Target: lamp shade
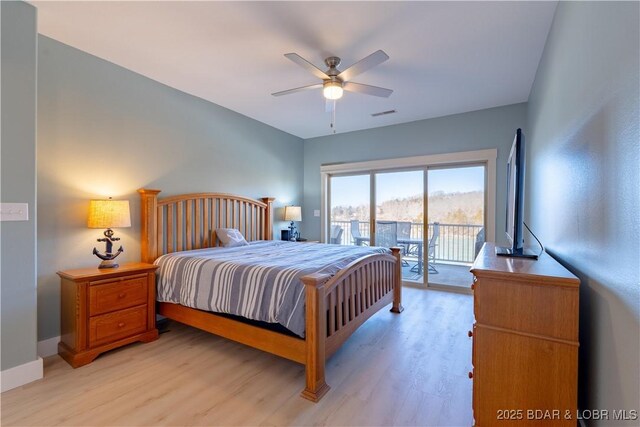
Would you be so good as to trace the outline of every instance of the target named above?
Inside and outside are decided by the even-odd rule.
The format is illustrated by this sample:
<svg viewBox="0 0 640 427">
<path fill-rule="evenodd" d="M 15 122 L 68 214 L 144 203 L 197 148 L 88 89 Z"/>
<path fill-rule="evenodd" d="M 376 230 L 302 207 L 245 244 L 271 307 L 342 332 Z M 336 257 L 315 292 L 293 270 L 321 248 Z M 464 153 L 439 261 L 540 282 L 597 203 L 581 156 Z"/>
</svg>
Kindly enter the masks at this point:
<svg viewBox="0 0 640 427">
<path fill-rule="evenodd" d="M 301 207 L 299 206 L 287 206 L 285 207 L 284 216 L 284 220 L 287 221 L 301 221 Z"/>
<path fill-rule="evenodd" d="M 91 200 L 90 202 L 88 219 L 87 224 L 88 228 L 106 228 L 131 227 L 129 200 L 109 200 Z"/>
</svg>

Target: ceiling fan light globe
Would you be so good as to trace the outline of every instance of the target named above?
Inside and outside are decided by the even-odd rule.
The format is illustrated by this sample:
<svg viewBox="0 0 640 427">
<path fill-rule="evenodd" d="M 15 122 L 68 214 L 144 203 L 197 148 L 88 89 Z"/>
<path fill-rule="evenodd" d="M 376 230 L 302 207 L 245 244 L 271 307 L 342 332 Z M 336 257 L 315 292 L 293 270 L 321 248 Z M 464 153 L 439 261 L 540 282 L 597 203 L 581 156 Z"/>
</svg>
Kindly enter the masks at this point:
<svg viewBox="0 0 640 427">
<path fill-rule="evenodd" d="M 341 82 L 328 82 L 324 84 L 323 93 L 324 97 L 329 100 L 335 100 L 340 99 L 343 95 L 343 90 Z"/>
</svg>

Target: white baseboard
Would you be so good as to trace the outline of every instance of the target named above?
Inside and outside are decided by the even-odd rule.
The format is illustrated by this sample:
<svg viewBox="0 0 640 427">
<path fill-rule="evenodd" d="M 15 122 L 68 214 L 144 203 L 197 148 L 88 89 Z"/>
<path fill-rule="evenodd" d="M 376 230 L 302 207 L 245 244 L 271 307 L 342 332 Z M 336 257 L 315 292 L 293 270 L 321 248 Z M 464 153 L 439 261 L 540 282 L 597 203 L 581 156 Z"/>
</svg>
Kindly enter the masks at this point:
<svg viewBox="0 0 640 427">
<path fill-rule="evenodd" d="M 58 353 L 58 344 L 60 341 L 60 336 L 57 336 L 37 342 L 37 353 L 39 357 L 44 358 L 54 355 Z"/>
<path fill-rule="evenodd" d="M 1 392 L 7 391 L 36 380 L 43 378 L 43 358 L 58 354 L 58 344 L 60 341 L 60 335 L 37 342 L 37 349 L 38 359 L 34 361 L 0 372 L 0 388 Z"/>
<path fill-rule="evenodd" d="M 35 360 L 0 372 L 0 392 L 4 392 L 37 380 L 43 378 L 43 361 L 41 357 L 39 357 Z"/>
</svg>

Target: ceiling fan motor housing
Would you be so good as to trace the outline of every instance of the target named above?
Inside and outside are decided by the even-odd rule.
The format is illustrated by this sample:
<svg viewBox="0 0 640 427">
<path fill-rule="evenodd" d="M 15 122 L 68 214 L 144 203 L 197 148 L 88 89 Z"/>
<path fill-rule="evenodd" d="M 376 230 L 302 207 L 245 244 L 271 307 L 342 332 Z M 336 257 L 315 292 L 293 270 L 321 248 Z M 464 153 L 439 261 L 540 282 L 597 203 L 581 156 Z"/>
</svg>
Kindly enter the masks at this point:
<svg viewBox="0 0 640 427">
<path fill-rule="evenodd" d="M 331 56 L 326 58 L 324 62 L 329 68 L 326 73 L 328 76 L 332 77 L 336 76 L 340 73 L 337 69 L 341 62 L 340 58 L 335 56 Z"/>
<path fill-rule="evenodd" d="M 343 81 L 338 76 L 341 72 L 336 68 L 341 64 L 341 59 L 335 56 L 331 56 L 326 58 L 324 62 L 330 68 L 326 71 L 326 75 L 330 78 L 323 81 L 323 93 L 325 98 L 329 100 L 335 100 L 341 98 L 343 94 Z"/>
</svg>

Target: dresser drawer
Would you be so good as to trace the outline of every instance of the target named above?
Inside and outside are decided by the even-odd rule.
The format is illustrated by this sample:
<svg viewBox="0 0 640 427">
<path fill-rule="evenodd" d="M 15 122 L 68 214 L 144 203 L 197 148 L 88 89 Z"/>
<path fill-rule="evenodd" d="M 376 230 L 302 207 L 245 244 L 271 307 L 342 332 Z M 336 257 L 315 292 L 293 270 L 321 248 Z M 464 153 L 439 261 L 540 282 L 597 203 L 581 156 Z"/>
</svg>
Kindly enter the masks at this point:
<svg viewBox="0 0 640 427">
<path fill-rule="evenodd" d="M 91 282 L 89 289 L 89 315 L 94 316 L 131 307 L 142 305 L 147 303 L 148 295 L 148 276 L 145 274 L 107 281 Z"/>
<path fill-rule="evenodd" d="M 146 305 L 97 316 L 91 317 L 89 321 L 89 346 L 94 347 L 136 334 L 137 333 L 144 332 L 147 328 L 147 306 Z"/>
<path fill-rule="evenodd" d="M 579 293 L 577 287 L 562 286 L 506 280 L 479 278 L 474 287 L 474 311 L 476 323 L 569 341 L 578 341 L 578 321 Z"/>
<path fill-rule="evenodd" d="M 519 426 L 526 425 L 545 427 L 576 426 L 575 416 L 577 408 L 577 379 L 578 345 L 566 344 L 561 342 L 535 338 L 511 332 L 496 330 L 478 324 L 473 337 L 475 350 L 478 357 L 474 366 L 473 382 L 473 404 L 475 421 L 477 426 Z M 527 420 L 528 410 L 541 410 L 549 414 L 558 411 L 554 418 Z M 572 414 L 575 419 L 564 419 L 566 413 Z M 521 414 L 513 414 L 516 410 L 522 410 Z"/>
</svg>

